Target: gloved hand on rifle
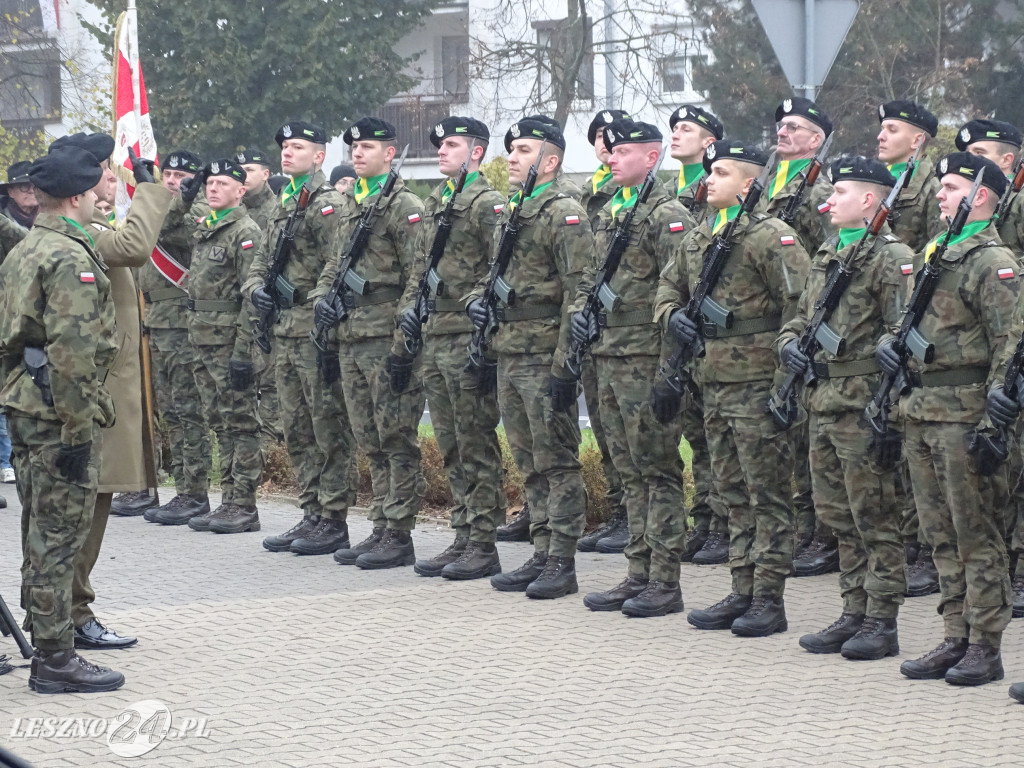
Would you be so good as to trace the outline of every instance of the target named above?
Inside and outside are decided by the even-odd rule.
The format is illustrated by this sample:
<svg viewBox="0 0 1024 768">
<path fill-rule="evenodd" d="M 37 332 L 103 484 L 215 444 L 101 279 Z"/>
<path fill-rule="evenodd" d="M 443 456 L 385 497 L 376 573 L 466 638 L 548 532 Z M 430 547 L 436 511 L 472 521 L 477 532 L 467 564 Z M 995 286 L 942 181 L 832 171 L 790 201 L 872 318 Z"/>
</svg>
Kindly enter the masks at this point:
<svg viewBox="0 0 1024 768">
<path fill-rule="evenodd" d="M 481 299 L 474 299 L 467 307 L 467 314 L 473 323 L 476 329 L 483 329 L 487 325 L 489 318 L 489 314 Z"/>
<path fill-rule="evenodd" d="M 145 183 L 155 183 L 154 172 L 154 161 L 136 156 L 132 147 L 128 146 L 128 156 L 132 166 L 133 175 L 137 185 Z"/>
<path fill-rule="evenodd" d="M 903 435 L 899 431 L 889 428 L 883 435 L 873 432 L 869 448 L 869 454 L 873 456 L 878 468 L 882 470 L 890 470 L 896 467 L 902 456 L 902 449 Z"/>
<path fill-rule="evenodd" d="M 241 361 L 232 359 L 229 363 L 229 376 L 231 388 L 236 391 L 245 391 L 252 387 L 254 382 L 254 368 L 252 362 Z"/>
<path fill-rule="evenodd" d="M 314 309 L 314 315 L 316 326 L 325 327 L 332 327 L 338 324 L 342 315 L 340 299 L 336 298 L 332 303 L 325 298 L 317 302 Z"/>
<path fill-rule="evenodd" d="M 422 332 L 422 327 L 417 313 L 415 309 L 408 309 L 402 315 L 399 324 L 400 328 L 407 337 L 411 339 L 417 339 L 421 338 Z"/>
<path fill-rule="evenodd" d="M 798 375 L 802 375 L 806 370 L 810 362 L 809 358 L 799 349 L 799 340 L 793 339 L 786 344 L 781 351 L 780 355 L 782 364 L 792 373 Z"/>
<path fill-rule="evenodd" d="M 572 315 L 571 322 L 571 332 L 572 338 L 577 344 L 582 345 L 589 343 L 596 339 L 599 333 L 599 326 L 597 318 L 595 315 L 582 312 L 577 312 Z"/>
<path fill-rule="evenodd" d="M 88 481 L 88 463 L 91 451 L 92 441 L 73 446 L 65 443 L 60 443 L 55 461 L 55 467 L 59 476 L 69 483 L 84 484 Z"/>
<path fill-rule="evenodd" d="M 258 311 L 265 314 L 273 311 L 275 307 L 275 302 L 267 292 L 264 287 L 260 286 L 254 290 L 251 296 L 251 302 Z"/>
<path fill-rule="evenodd" d="M 692 344 L 699 334 L 699 327 L 686 314 L 684 310 L 680 309 L 674 312 L 670 317 L 668 327 L 670 332 L 682 343 L 687 345 Z"/>
<path fill-rule="evenodd" d="M 891 376 L 896 375 L 900 369 L 902 364 L 900 357 L 894 349 L 894 339 L 889 338 L 879 343 L 876 349 L 876 359 L 883 372 Z"/>
<path fill-rule="evenodd" d="M 182 201 L 187 205 L 190 206 L 196 198 L 206 182 L 206 173 L 204 169 L 190 178 L 183 179 L 180 184 L 180 193 Z"/>
<path fill-rule="evenodd" d="M 392 390 L 395 394 L 401 394 L 407 389 L 411 380 L 414 360 L 393 354 L 389 354 L 386 360 L 385 368 L 389 376 L 390 385 Z"/>
<path fill-rule="evenodd" d="M 679 413 L 682 403 L 682 393 L 677 391 L 665 381 L 657 381 L 654 386 L 652 392 L 652 410 L 657 421 L 662 424 L 666 424 L 672 421 Z"/>
<path fill-rule="evenodd" d="M 577 402 L 578 395 L 577 386 L 577 381 L 573 379 L 566 379 L 552 373 L 550 381 L 550 387 L 549 391 L 552 399 L 552 408 L 556 411 L 566 412 L 570 410 L 573 404 Z"/>
<path fill-rule="evenodd" d="M 1001 429 L 1008 429 L 1015 423 L 1020 414 L 1020 406 L 1015 399 L 1009 396 L 1005 391 L 1003 384 L 999 382 L 988 392 L 986 404 L 986 413 L 993 424 Z"/>
</svg>

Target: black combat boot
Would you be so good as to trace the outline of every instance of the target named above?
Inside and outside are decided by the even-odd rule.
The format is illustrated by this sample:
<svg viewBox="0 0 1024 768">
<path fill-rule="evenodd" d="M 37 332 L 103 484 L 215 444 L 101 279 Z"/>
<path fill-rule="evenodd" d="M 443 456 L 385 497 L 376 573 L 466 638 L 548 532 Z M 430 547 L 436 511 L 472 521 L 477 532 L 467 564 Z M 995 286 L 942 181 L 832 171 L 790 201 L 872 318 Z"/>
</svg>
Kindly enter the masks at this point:
<svg viewBox="0 0 1024 768">
<path fill-rule="evenodd" d="M 1004 679 L 1004 671 L 1001 661 L 1001 656 L 999 648 L 988 645 L 970 643 L 964 656 L 956 665 L 946 671 L 944 678 L 946 682 L 953 685 L 970 686 L 976 686 Z"/>
<path fill-rule="evenodd" d="M 626 516 L 625 510 L 621 508 L 618 512 L 612 515 L 607 521 L 592 532 L 580 538 L 577 543 L 577 550 L 581 552 L 591 552 L 596 551 L 597 542 L 609 534 L 621 523 L 625 524 Z"/>
<path fill-rule="evenodd" d="M 330 554 L 340 549 L 347 549 L 350 545 L 348 527 L 346 521 L 321 516 L 317 525 L 308 532 L 292 541 L 289 548 L 291 552 L 301 555 L 323 555 Z"/>
<path fill-rule="evenodd" d="M 613 523 L 595 545 L 595 552 L 609 554 L 622 553 L 630 541 L 631 536 L 629 530 L 625 509 L 616 515 L 612 522 Z"/>
<path fill-rule="evenodd" d="M 656 581 L 652 580 L 644 591 L 637 596 L 625 601 L 622 606 L 622 614 L 633 617 L 656 617 L 684 611 L 684 604 L 678 580 L 673 582 Z"/>
<path fill-rule="evenodd" d="M 1008 693 L 1010 697 L 1021 703 L 1024 703 L 1024 683 L 1015 683 L 1010 686 Z"/>
<path fill-rule="evenodd" d="M 91 663 L 78 655 L 74 649 L 64 649 L 56 651 L 45 651 L 37 650 L 32 659 L 29 681 L 29 688 L 39 693 L 51 694 L 55 693 L 102 692 L 115 690 L 121 687 L 125 681 L 123 674 Z"/>
<path fill-rule="evenodd" d="M 738 636 L 749 637 L 762 637 L 777 633 L 786 631 L 788 627 L 783 597 L 762 596 L 753 596 L 751 605 L 747 612 L 732 622 L 731 631 Z"/>
<path fill-rule="evenodd" d="M 624 602 L 641 594 L 647 587 L 649 580 L 644 578 L 629 576 L 618 585 L 606 591 L 588 593 L 583 600 L 584 605 L 593 611 L 620 611 Z"/>
<path fill-rule="evenodd" d="M 497 527 L 496 532 L 498 541 L 507 541 L 526 542 L 531 540 L 530 531 L 531 516 L 528 501 L 521 510 L 507 523 Z"/>
<path fill-rule="evenodd" d="M 211 512 L 208 499 L 204 495 L 205 505 L 200 501 L 198 496 L 187 494 L 181 494 L 174 497 L 167 505 L 156 508 L 153 512 L 153 522 L 164 525 L 175 526 L 188 524 L 192 519 L 201 515 L 207 515 Z"/>
<path fill-rule="evenodd" d="M 213 510 L 207 509 L 204 513 L 190 517 L 187 522 L 190 529 L 201 532 L 209 531 L 211 521 L 216 517 L 228 514 L 231 510 L 231 503 L 226 501 Z"/>
<path fill-rule="evenodd" d="M 320 515 L 309 515 L 303 517 L 296 525 L 281 534 L 268 537 L 263 540 L 263 547 L 273 552 L 282 552 L 289 551 L 292 542 L 305 536 L 315 528 L 321 519 Z"/>
<path fill-rule="evenodd" d="M 157 493 L 150 495 L 148 489 L 134 492 L 118 494 L 111 500 L 110 515 L 130 517 L 143 515 L 146 510 L 159 506 L 159 498 Z"/>
<path fill-rule="evenodd" d="M 441 572 L 442 577 L 453 580 L 471 580 L 494 576 L 501 573 L 500 558 L 494 542 L 474 542 L 470 541 L 459 558 L 445 566 Z"/>
<path fill-rule="evenodd" d="M 826 574 L 839 571 L 839 558 L 837 541 L 833 538 L 815 537 L 800 557 L 794 559 L 793 566 L 795 576 L 801 577 Z"/>
<path fill-rule="evenodd" d="M 561 557 L 549 555 L 539 576 L 526 587 L 526 593 L 527 597 L 538 599 L 554 599 L 578 592 L 578 584 L 576 578 L 574 557 Z"/>
<path fill-rule="evenodd" d="M 737 618 L 745 613 L 750 608 L 752 601 L 752 596 L 733 593 L 722 600 L 705 609 L 698 609 L 690 612 L 687 618 L 688 622 L 699 629 L 710 630 L 729 629 Z"/>
<path fill-rule="evenodd" d="M 702 549 L 709 535 L 709 530 L 689 530 L 686 540 L 683 553 L 680 558 L 680 562 L 691 562 L 694 555 Z"/>
<path fill-rule="evenodd" d="M 546 553 L 535 552 L 528 561 L 518 568 L 511 572 L 506 572 L 493 576 L 490 581 L 492 587 L 499 591 L 514 592 L 525 591 L 531 582 L 538 578 L 544 569 L 548 557 Z"/>
<path fill-rule="evenodd" d="M 807 651 L 817 654 L 839 653 L 844 643 L 857 634 L 865 618 L 864 614 L 855 614 L 843 613 L 838 620 L 825 629 L 819 632 L 802 636 L 799 640 L 799 645 Z"/>
<path fill-rule="evenodd" d="M 386 529 L 380 541 L 374 548 L 358 557 L 355 563 L 359 568 L 370 570 L 385 569 L 414 565 L 416 558 L 410 531 L 403 531 L 391 529 Z"/>
<path fill-rule="evenodd" d="M 842 646 L 841 653 L 844 658 L 855 660 L 876 660 L 899 654 L 899 645 L 896 618 L 880 618 L 868 616 L 864 621 L 858 632 Z"/>
<path fill-rule="evenodd" d="M 729 553 L 729 541 L 727 536 L 720 532 L 713 532 L 709 533 L 707 538 L 701 550 L 693 555 L 691 562 L 698 565 L 704 565 L 721 564 L 727 562 Z"/>
<path fill-rule="evenodd" d="M 433 558 L 426 560 L 417 560 L 414 565 L 414 571 L 421 576 L 430 577 L 439 577 L 446 566 L 455 561 L 464 553 L 469 542 L 468 536 L 457 536 L 453 543 L 446 549 Z"/>
<path fill-rule="evenodd" d="M 930 595 L 939 591 L 939 577 L 932 557 L 933 551 L 930 547 L 922 546 L 916 562 L 907 568 L 907 583 L 906 596 L 913 597 Z"/>
<path fill-rule="evenodd" d="M 231 503 L 226 511 L 221 514 L 212 516 L 209 522 L 209 531 L 224 534 L 231 534 L 247 532 L 255 532 L 261 530 L 261 525 L 255 505 L 242 505 Z"/>
<path fill-rule="evenodd" d="M 370 535 L 360 543 L 348 549 L 340 549 L 334 552 L 333 558 L 338 564 L 347 565 L 354 565 L 360 556 L 373 550 L 381 541 L 387 528 L 382 526 L 373 528 Z"/>
<path fill-rule="evenodd" d="M 900 668 L 901 674 L 912 679 L 940 679 L 944 677 L 947 671 L 958 663 L 966 654 L 969 641 L 965 638 L 946 637 L 937 647 L 915 660 L 910 660 L 903 662 Z"/>
<path fill-rule="evenodd" d="M 1012 581 L 1013 598 L 1012 617 L 1017 618 L 1024 617 L 1024 575 L 1014 577 Z"/>
<path fill-rule="evenodd" d="M 794 559 L 802 557 L 806 550 L 814 540 L 813 531 L 809 531 L 802 534 L 798 533 L 795 540 Z"/>
</svg>

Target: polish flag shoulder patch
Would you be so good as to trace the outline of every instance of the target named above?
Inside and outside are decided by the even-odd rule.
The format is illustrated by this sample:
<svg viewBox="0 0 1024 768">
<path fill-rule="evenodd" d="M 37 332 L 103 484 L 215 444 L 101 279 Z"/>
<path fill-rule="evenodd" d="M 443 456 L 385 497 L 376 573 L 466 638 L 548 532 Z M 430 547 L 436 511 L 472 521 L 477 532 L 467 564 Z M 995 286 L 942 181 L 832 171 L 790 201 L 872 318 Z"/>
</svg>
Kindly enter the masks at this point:
<svg viewBox="0 0 1024 768">
<path fill-rule="evenodd" d="M 1010 279 L 1016 276 L 1014 268 L 1002 268 L 997 270 L 997 275 L 1000 280 Z"/>
<path fill-rule="evenodd" d="M 252 248 L 254 244 L 253 240 L 246 240 L 241 243 L 241 248 L 244 250 Z"/>
<path fill-rule="evenodd" d="M 913 270 L 913 264 L 902 264 L 900 268 L 903 275 L 911 275 Z"/>
<path fill-rule="evenodd" d="M 505 204 L 499 204 L 494 206 L 494 212 L 495 214 L 499 214 L 503 211 L 504 205 Z"/>
<path fill-rule="evenodd" d="M 669 225 L 670 232 L 675 233 L 684 231 L 685 227 L 682 221 L 675 222 L 671 222 Z"/>
<path fill-rule="evenodd" d="M 421 218 L 420 213 L 413 213 L 408 216 L 408 224 L 414 224 L 420 222 Z"/>
<path fill-rule="evenodd" d="M 335 208 L 331 205 L 326 205 L 328 206 L 323 207 L 320 212 L 324 216 L 330 215 L 330 214 L 334 213 Z"/>
<path fill-rule="evenodd" d="M 570 215 L 565 217 L 565 225 L 578 225 L 580 222 L 580 217 L 577 215 Z"/>
<path fill-rule="evenodd" d="M 81 272 L 79 277 L 82 283 L 95 283 L 95 276 L 93 272 Z"/>
<path fill-rule="evenodd" d="M 791 235 L 780 236 L 780 244 L 783 246 L 791 246 L 795 245 L 796 241 L 795 237 Z"/>
<path fill-rule="evenodd" d="M 819 214 L 823 214 L 829 212 L 831 207 L 827 202 L 823 203 L 817 207 Z"/>
</svg>

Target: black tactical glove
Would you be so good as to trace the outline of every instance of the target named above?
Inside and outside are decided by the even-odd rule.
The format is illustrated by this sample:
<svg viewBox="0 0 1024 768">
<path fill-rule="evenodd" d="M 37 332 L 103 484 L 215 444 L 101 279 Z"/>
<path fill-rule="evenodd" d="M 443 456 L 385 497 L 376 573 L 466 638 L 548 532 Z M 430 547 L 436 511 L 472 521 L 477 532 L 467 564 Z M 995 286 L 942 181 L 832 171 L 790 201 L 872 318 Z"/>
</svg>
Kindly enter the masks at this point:
<svg viewBox="0 0 1024 768">
<path fill-rule="evenodd" d="M 780 355 L 782 364 L 791 372 L 797 375 L 802 375 L 806 370 L 810 362 L 809 358 L 799 349 L 799 341 L 795 339 L 787 343 L 783 348 Z"/>
<path fill-rule="evenodd" d="M 191 177 L 182 180 L 179 188 L 182 201 L 189 206 L 194 202 L 200 191 L 204 187 L 206 180 L 206 174 L 203 170 Z"/>
<path fill-rule="evenodd" d="M 666 424 L 672 421 L 679 413 L 682 403 L 682 393 L 678 392 L 666 382 L 662 381 L 654 385 L 652 393 L 653 404 L 652 409 L 655 417 L 659 423 Z"/>
<path fill-rule="evenodd" d="M 487 325 L 489 318 L 489 314 L 481 299 L 474 299 L 467 307 L 467 314 L 477 329 L 482 329 Z"/>
<path fill-rule="evenodd" d="M 993 476 L 1008 458 L 1008 449 L 1005 443 L 998 438 L 991 437 L 982 431 L 976 430 L 971 437 L 967 450 L 969 464 L 971 471 L 981 476 Z"/>
<path fill-rule="evenodd" d="M 900 369 L 902 364 L 900 357 L 893 348 L 894 339 L 888 339 L 879 343 L 876 349 L 876 359 L 883 372 L 891 376 L 896 375 Z"/>
<path fill-rule="evenodd" d="M 489 395 L 495 391 L 497 386 L 497 363 L 492 361 L 485 361 L 482 366 L 478 367 L 471 362 L 467 362 L 460 380 L 460 385 L 463 390 L 474 392 L 479 398 Z"/>
<path fill-rule="evenodd" d="M 317 350 L 317 365 L 321 379 L 325 385 L 330 385 L 338 381 L 341 377 L 339 353 L 337 349 L 328 348 L 327 350 Z"/>
<path fill-rule="evenodd" d="M 986 413 L 995 426 L 1004 429 L 1011 427 L 1020 415 L 1020 407 L 1015 399 L 1006 394 L 1003 384 L 997 384 L 988 392 L 986 404 Z"/>
<path fill-rule="evenodd" d="M 252 387 L 254 380 L 254 368 L 252 362 L 246 362 L 234 360 L 229 362 L 229 375 L 231 388 L 236 391 L 244 391 Z"/>
<path fill-rule="evenodd" d="M 572 379 L 565 379 L 553 374 L 551 374 L 549 390 L 552 401 L 552 408 L 556 411 L 568 412 L 577 401 L 577 381 Z"/>
<path fill-rule="evenodd" d="M 59 476 L 69 483 L 85 484 L 88 479 L 88 464 L 91 452 L 92 441 L 88 441 L 79 445 L 72 446 L 64 443 L 60 444 L 55 461 L 55 467 Z"/>
<path fill-rule="evenodd" d="M 420 321 L 415 309 L 408 309 L 402 315 L 399 324 L 400 328 L 407 337 L 411 339 L 417 339 L 421 338 L 422 328 Z"/>
<path fill-rule="evenodd" d="M 408 387 L 411 380 L 414 360 L 390 353 L 387 358 L 385 367 L 386 371 L 389 375 L 391 388 L 394 393 L 399 394 L 405 391 Z"/>
<path fill-rule="evenodd" d="M 316 304 L 314 310 L 314 316 L 316 325 L 320 327 L 334 327 L 339 323 L 341 318 L 340 303 L 336 298 L 334 302 L 330 302 L 326 299 L 321 299 Z"/>
<path fill-rule="evenodd" d="M 255 308 L 262 313 L 268 313 L 274 310 L 275 306 L 274 301 L 262 286 L 255 289 L 251 295 L 251 301 Z"/>
<path fill-rule="evenodd" d="M 147 183 L 155 183 L 154 170 L 154 161 L 136 156 L 132 147 L 128 146 L 128 154 L 132 167 L 133 175 L 137 185 Z"/>
<path fill-rule="evenodd" d="M 699 334 L 699 328 L 685 313 L 685 311 L 680 309 L 675 311 L 670 317 L 668 327 L 670 332 L 682 343 L 687 345 L 692 344 Z"/>
<path fill-rule="evenodd" d="M 880 470 L 892 470 L 899 462 L 902 456 L 902 445 L 903 437 L 901 432 L 889 428 L 883 436 L 874 431 L 869 447 L 869 451 Z"/>
<path fill-rule="evenodd" d="M 571 332 L 572 338 L 577 344 L 582 345 L 586 344 L 597 338 L 599 331 L 597 317 L 592 314 L 581 312 L 575 312 L 571 319 Z"/>
</svg>

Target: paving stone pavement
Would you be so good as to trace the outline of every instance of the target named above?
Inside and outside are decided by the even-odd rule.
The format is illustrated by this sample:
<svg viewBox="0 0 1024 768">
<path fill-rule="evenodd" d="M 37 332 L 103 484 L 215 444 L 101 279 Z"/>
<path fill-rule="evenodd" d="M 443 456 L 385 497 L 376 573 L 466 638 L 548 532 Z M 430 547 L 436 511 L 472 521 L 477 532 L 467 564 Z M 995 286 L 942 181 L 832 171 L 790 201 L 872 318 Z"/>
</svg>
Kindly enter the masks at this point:
<svg viewBox="0 0 1024 768">
<path fill-rule="evenodd" d="M 1005 681 L 973 689 L 903 679 L 898 664 L 930 649 L 941 639 L 936 596 L 908 600 L 900 616 L 901 655 L 872 663 L 808 654 L 797 646 L 799 636 L 830 624 L 841 609 L 835 576 L 793 579 L 786 590 L 789 632 L 764 639 L 740 639 L 727 632 L 700 632 L 686 623 L 684 613 L 661 619 L 629 619 L 617 613 L 592 613 L 581 604 L 582 594 L 616 585 L 626 573 L 622 555 L 579 554 L 580 594 L 550 602 L 494 592 L 486 581 L 461 583 L 419 577 L 409 568 L 374 572 L 336 565 L 331 558 L 265 552 L 260 539 L 293 525 L 299 511 L 283 500 L 260 500 L 263 532 L 225 536 L 148 524 L 141 518 L 112 518 L 94 577 L 99 618 L 118 631 L 139 636 L 138 647 L 120 652 L 83 652 L 88 659 L 123 670 L 128 683 L 116 693 L 43 696 L 28 691 L 26 667 L 0 677 L 0 743 L 40 768 L 74 766 L 303 766 L 650 766 L 780 766 L 1019 766 L 1024 708 L 1007 697 L 1008 683 L 1024 679 L 1022 621 L 1013 621 L 1004 642 Z M 105 736 L 24 738 L 28 718 L 105 718 L 116 726 L 126 706 L 156 699 L 172 712 L 171 734 L 142 757 L 118 757 Z M 0 589 L 18 618 L 19 511 L 12 485 L 1 488 L 11 507 L 0 512 Z M 730 590 L 727 567 L 683 565 L 684 595 L 688 609 L 714 603 Z M 433 555 L 449 544 L 451 532 L 434 522 L 421 523 L 413 537 L 420 557 Z M 505 569 L 518 567 L 531 553 L 527 544 L 500 544 Z M 185 718 L 206 719 L 206 736 L 178 735 Z M 359 515 L 351 523 L 354 542 L 366 536 L 369 524 Z M 0 638 L 0 652 L 18 655 L 10 638 Z"/>
</svg>

